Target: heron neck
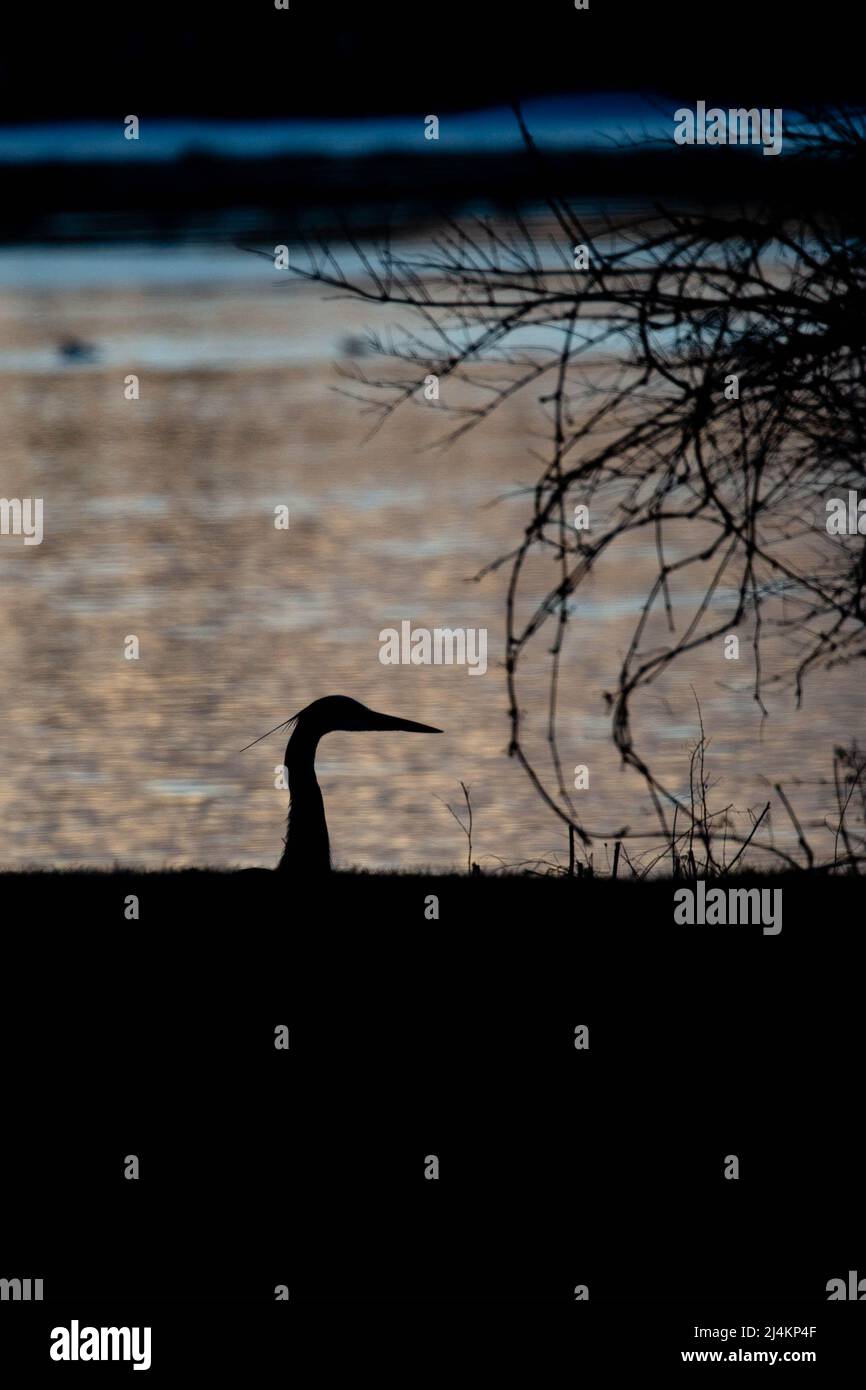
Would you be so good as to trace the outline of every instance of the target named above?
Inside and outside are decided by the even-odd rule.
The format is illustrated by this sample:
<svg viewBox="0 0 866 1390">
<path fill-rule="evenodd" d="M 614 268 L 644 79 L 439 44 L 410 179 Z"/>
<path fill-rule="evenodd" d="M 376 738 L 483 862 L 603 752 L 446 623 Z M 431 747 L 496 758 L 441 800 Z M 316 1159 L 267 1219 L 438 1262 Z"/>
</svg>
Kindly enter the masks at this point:
<svg viewBox="0 0 866 1390">
<path fill-rule="evenodd" d="M 325 872 L 331 870 L 329 840 L 322 796 L 315 772 L 315 755 L 320 735 L 296 727 L 286 747 L 285 764 L 288 770 L 290 801 L 285 849 L 278 868 L 307 874 Z"/>
</svg>

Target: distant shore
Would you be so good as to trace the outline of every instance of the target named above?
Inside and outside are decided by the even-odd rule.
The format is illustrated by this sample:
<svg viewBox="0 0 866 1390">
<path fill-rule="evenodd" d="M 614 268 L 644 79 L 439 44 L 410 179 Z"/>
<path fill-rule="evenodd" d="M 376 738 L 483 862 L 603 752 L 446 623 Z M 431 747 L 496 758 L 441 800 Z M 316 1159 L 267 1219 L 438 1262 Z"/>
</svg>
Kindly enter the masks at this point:
<svg viewBox="0 0 866 1390">
<path fill-rule="evenodd" d="M 542 207 L 549 187 L 587 212 L 631 208 L 667 199 L 680 205 L 704 199 L 719 203 L 794 194 L 804 174 L 795 160 L 765 161 L 752 150 L 691 148 L 685 152 L 662 145 L 547 154 L 541 167 L 523 153 L 451 153 L 445 147 L 424 158 L 405 154 L 353 156 L 334 149 L 328 156 L 228 157 L 202 152 L 177 160 L 86 160 L 31 163 L 0 162 L 6 209 L 0 233 L 1 241 L 173 240 L 195 235 L 224 239 L 283 239 L 315 234 L 339 235 L 348 223 L 357 235 L 375 235 L 389 229 L 406 231 L 428 224 L 431 217 Z M 809 175 L 824 178 L 835 196 L 841 191 L 837 170 Z"/>
</svg>

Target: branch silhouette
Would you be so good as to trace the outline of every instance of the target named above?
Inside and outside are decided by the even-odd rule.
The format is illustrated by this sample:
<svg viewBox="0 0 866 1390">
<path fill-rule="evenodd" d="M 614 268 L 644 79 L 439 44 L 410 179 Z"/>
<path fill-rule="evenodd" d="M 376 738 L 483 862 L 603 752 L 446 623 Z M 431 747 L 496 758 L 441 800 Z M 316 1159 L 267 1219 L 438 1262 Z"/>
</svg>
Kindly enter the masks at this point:
<svg viewBox="0 0 866 1390">
<path fill-rule="evenodd" d="M 763 204 L 729 209 L 657 207 L 647 214 L 582 219 L 555 189 L 519 107 L 514 110 L 554 235 L 545 238 L 516 211 L 509 220 L 443 220 L 427 251 L 401 251 L 385 240 L 373 255 L 353 242 L 362 271 L 345 273 L 333 247 L 308 244 L 301 274 L 342 295 L 401 310 L 401 323 L 372 343 L 382 365 L 373 372 L 354 363 L 343 376 L 379 426 L 395 412 L 418 404 L 429 375 L 455 386 L 440 403 L 450 423 L 436 443 L 442 448 L 482 425 L 509 399 L 525 395 L 537 412 L 546 442 L 535 484 L 524 491 L 529 513 L 513 548 L 483 567 L 476 579 L 507 567 L 505 672 L 509 700 L 510 748 L 548 808 L 588 846 L 595 840 L 638 834 L 625 827 L 602 830 L 582 824 L 565 782 L 556 742 L 560 659 L 577 594 L 603 557 L 646 535 L 657 562 L 613 690 L 606 694 L 612 737 L 622 761 L 644 780 L 665 845 L 671 843 L 671 815 L 695 827 L 695 810 L 657 777 L 635 741 L 631 711 L 636 697 L 686 655 L 741 628 L 749 632 L 754 674 L 753 698 L 766 718 L 765 692 L 781 682 L 790 682 L 799 705 L 808 673 L 866 658 L 864 537 L 826 535 L 824 498 L 864 486 L 864 370 L 866 366 L 866 248 L 862 212 L 844 190 L 861 185 L 866 161 L 866 114 L 829 110 L 798 112 L 785 157 L 792 175 Z M 547 727 L 549 770 L 526 750 L 520 679 L 524 659 L 546 639 L 550 672 Z M 786 639 L 791 657 L 770 677 L 761 656 L 769 632 Z M 544 595 L 529 593 L 528 561 L 540 556 L 553 564 Z M 701 596 L 681 618 L 672 595 L 685 576 L 697 579 Z M 589 505 L 602 524 L 579 532 L 569 521 L 575 504 Z M 747 836 L 727 835 L 734 842 L 757 845 L 755 824 Z M 774 844 L 764 841 L 760 848 L 791 862 Z M 588 264 L 578 269 L 577 247 L 588 248 Z"/>
</svg>

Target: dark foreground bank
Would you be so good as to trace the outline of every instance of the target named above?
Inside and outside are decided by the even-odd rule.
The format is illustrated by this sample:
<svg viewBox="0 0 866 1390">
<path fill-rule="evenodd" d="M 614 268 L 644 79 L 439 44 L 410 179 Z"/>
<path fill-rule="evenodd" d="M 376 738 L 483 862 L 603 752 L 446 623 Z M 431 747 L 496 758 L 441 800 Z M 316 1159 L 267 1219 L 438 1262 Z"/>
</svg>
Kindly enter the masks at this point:
<svg viewBox="0 0 866 1390">
<path fill-rule="evenodd" d="M 46 1297 L 73 1311 L 113 1299 L 115 1310 L 187 1300 L 272 1305 L 285 1287 L 292 1307 L 320 1302 L 523 1302 L 604 1307 L 622 1303 L 685 1336 L 704 1299 L 728 1307 L 731 1325 L 826 1320 L 830 1282 L 866 1268 L 862 1195 L 862 887 L 859 879 L 783 875 L 722 885 L 782 892 L 782 927 L 677 925 L 672 882 L 338 874 L 322 889 L 307 892 L 271 873 L 140 873 L 3 875 L 4 945 L 2 1032 L 5 1130 L 0 1177 L 6 1194 L 0 1276 L 42 1278 Z"/>
</svg>

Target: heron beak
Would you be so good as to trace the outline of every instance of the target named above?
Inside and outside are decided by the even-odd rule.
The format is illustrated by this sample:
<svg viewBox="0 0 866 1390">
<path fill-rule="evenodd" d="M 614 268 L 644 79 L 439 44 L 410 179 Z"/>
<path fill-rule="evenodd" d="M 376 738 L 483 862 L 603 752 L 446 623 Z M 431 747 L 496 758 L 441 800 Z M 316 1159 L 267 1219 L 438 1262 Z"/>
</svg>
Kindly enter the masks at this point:
<svg viewBox="0 0 866 1390">
<path fill-rule="evenodd" d="M 388 716 L 371 710 L 370 729 L 380 731 L 398 731 L 424 733 L 442 733 L 440 729 L 417 722 L 401 718 Z"/>
</svg>

